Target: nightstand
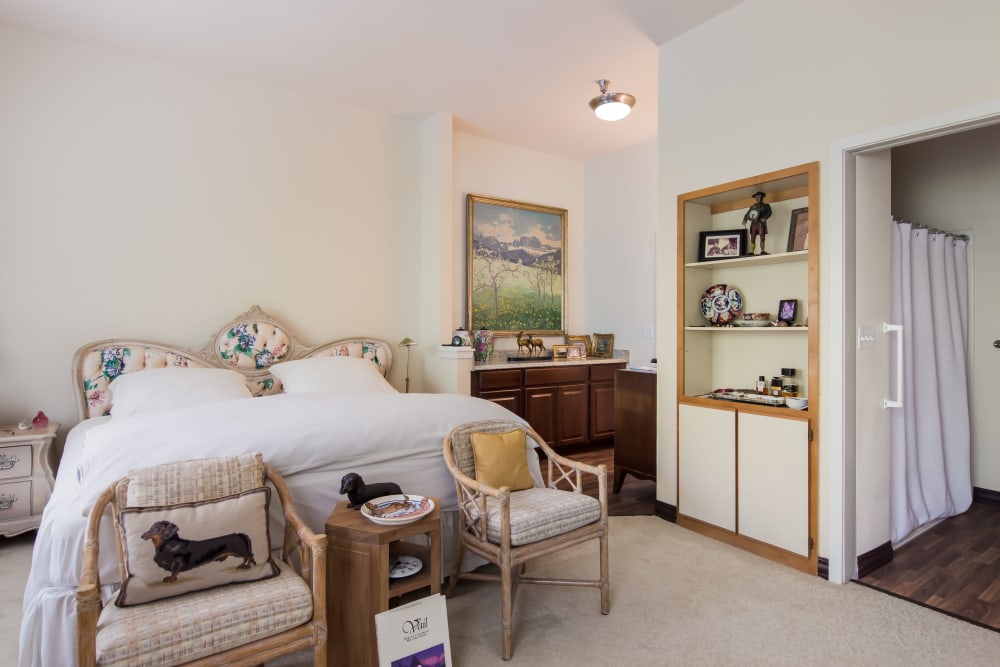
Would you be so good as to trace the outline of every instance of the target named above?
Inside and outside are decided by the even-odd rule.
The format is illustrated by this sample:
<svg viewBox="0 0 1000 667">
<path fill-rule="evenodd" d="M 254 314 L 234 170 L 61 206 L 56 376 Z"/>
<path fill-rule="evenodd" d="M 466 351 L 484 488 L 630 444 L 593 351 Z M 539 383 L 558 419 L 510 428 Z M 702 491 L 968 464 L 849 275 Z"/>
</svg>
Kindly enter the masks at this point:
<svg viewBox="0 0 1000 667">
<path fill-rule="evenodd" d="M 50 456 L 50 447 L 60 425 L 51 421 L 46 428 L 22 430 L 16 425 L 0 426 L 0 535 L 9 537 L 37 528 L 40 523 L 43 510 L 51 494 L 54 477 Z"/>
<path fill-rule="evenodd" d="M 441 577 L 441 535 L 439 499 L 431 498 L 435 506 L 431 513 L 417 521 L 402 525 L 382 525 L 371 522 L 357 510 L 347 508 L 347 500 L 337 504 L 325 524 L 327 540 L 327 606 L 329 641 L 328 651 L 329 664 L 338 667 L 377 667 L 378 659 L 374 615 L 390 609 L 390 599 L 427 587 L 430 594 L 440 593 Z M 419 557 L 423 566 L 420 571 L 405 578 L 389 579 L 390 560 L 403 555 Z M 403 540 L 421 535 L 425 536 L 426 545 Z"/>
</svg>

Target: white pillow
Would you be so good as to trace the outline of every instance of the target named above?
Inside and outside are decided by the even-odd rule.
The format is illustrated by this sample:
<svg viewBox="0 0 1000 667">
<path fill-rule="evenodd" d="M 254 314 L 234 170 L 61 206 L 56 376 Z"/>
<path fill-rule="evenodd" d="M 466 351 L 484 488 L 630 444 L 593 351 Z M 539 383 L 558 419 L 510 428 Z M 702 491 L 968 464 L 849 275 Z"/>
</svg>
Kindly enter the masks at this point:
<svg viewBox="0 0 1000 667">
<path fill-rule="evenodd" d="M 171 367 L 149 369 L 123 374 L 114 379 L 109 386 L 112 397 L 111 418 L 119 418 L 142 414 L 148 414 L 215 402 L 252 397 L 244 377 L 239 372 L 226 369 Z"/>
<path fill-rule="evenodd" d="M 270 372 L 281 381 L 285 392 L 291 394 L 317 392 L 347 395 L 367 393 L 397 393 L 396 389 L 383 377 L 378 367 L 371 361 L 363 358 L 343 356 L 328 356 L 303 359 L 275 364 L 269 368 Z"/>
</svg>

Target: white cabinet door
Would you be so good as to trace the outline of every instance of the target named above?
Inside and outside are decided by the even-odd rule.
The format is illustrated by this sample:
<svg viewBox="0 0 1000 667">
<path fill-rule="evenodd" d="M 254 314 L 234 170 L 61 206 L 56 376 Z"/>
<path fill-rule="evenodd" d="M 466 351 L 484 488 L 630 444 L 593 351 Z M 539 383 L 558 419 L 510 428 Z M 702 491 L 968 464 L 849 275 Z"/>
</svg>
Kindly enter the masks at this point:
<svg viewBox="0 0 1000 667">
<path fill-rule="evenodd" d="M 730 410 L 720 410 L 681 404 L 679 408 L 679 484 L 678 513 L 733 531 L 736 531 L 736 428 L 735 413 Z"/>
<path fill-rule="evenodd" d="M 738 480 L 739 533 L 801 555 L 808 556 L 809 520 L 809 462 L 808 421 L 777 418 L 741 413 L 738 417 Z"/>
</svg>

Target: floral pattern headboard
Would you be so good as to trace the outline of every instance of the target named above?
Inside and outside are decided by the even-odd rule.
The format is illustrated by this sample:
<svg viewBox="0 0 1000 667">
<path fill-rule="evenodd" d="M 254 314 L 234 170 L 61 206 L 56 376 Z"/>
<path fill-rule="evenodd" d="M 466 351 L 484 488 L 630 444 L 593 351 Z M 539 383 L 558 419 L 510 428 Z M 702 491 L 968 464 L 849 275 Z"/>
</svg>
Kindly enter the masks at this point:
<svg viewBox="0 0 1000 667">
<path fill-rule="evenodd" d="M 109 339 L 88 343 L 77 350 L 73 363 L 73 379 L 77 394 L 78 410 L 81 420 L 110 414 L 112 402 L 108 385 L 119 375 L 144 369 L 166 367 L 229 368 L 243 373 L 252 396 L 262 396 L 281 392 L 280 384 L 269 371 L 270 366 L 282 361 L 321 356 L 349 356 L 367 358 L 377 365 L 384 376 L 388 377 L 392 363 L 392 348 L 386 341 L 371 337 L 341 339 L 313 347 L 304 346 L 279 322 L 255 305 L 226 325 L 212 337 L 211 342 L 200 350 L 188 350 L 150 341 Z"/>
</svg>

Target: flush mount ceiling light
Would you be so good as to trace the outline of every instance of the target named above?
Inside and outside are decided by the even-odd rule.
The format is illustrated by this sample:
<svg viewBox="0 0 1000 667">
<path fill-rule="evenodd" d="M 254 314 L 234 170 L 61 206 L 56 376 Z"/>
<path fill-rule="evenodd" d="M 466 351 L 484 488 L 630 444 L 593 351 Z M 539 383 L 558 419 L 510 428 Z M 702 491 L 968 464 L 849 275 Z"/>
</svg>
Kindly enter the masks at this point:
<svg viewBox="0 0 1000 667">
<path fill-rule="evenodd" d="M 636 101 L 635 96 L 625 93 L 608 92 L 609 80 L 605 79 L 595 81 L 600 87 L 601 94 L 591 100 L 589 104 L 598 118 L 608 121 L 616 121 L 627 117 Z"/>
</svg>

